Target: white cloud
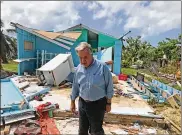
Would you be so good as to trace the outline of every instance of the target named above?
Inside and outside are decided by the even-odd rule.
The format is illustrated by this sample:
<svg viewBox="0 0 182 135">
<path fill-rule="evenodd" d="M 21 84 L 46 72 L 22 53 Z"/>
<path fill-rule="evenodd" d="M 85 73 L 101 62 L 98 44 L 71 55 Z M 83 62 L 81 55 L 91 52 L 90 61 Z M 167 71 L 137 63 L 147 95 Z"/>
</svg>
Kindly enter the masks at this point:
<svg viewBox="0 0 182 135">
<path fill-rule="evenodd" d="M 113 26 L 120 25 L 122 22 L 123 21 L 122 18 L 118 18 L 118 19 L 115 17 L 111 17 L 107 19 L 106 18 L 106 22 L 104 28 L 105 29 L 112 29 Z"/>
<path fill-rule="evenodd" d="M 89 7 L 93 7 L 94 4 L 93 14 L 93 18 L 94 20 L 99 19 L 105 18 L 106 19 L 106 23 L 104 28 L 108 28 L 107 29 L 111 28 L 115 25 L 117 25 L 121 24 L 121 23 L 123 19 L 121 16 L 122 15 L 118 15 L 120 16 L 119 18 L 117 17 L 118 13 L 125 12 L 125 14 L 128 14 L 133 8 L 136 4 L 139 4 L 143 2 L 132 1 L 134 2 L 122 1 L 94 1 L 96 2 L 88 3 L 88 8 L 89 10 L 93 9 Z"/>
<path fill-rule="evenodd" d="M 181 22 L 181 9 L 180 2 L 178 1 L 168 1 L 164 2 L 160 1 L 152 1 L 149 6 L 143 7 L 142 6 L 136 7 L 136 11 L 131 12 L 131 14 L 129 14 L 129 16 L 124 27 L 125 31 L 126 30 L 133 28 L 136 29 L 140 29 L 142 34 L 146 36 L 157 35 L 164 32 L 177 28 L 180 28 Z"/>
<path fill-rule="evenodd" d="M 93 2 L 92 2 L 88 4 L 88 9 L 91 10 L 95 10 L 99 7 L 97 3 Z"/>
<path fill-rule="evenodd" d="M 112 27 L 115 23 L 115 18 L 111 18 L 106 20 L 106 24 L 104 28 L 104 29 L 108 29 L 112 28 Z"/>
<path fill-rule="evenodd" d="M 93 19 L 100 19 L 104 18 L 106 19 L 105 28 L 111 28 L 117 24 L 121 24 L 121 22 L 125 22 L 122 20 L 126 20 L 124 27 L 124 30 L 127 31 L 130 29 L 138 29 L 141 33 L 139 34 L 143 35 L 148 36 L 162 33 L 175 28 L 180 28 L 181 20 L 181 2 L 179 1 L 153 1 L 149 3 L 145 1 L 95 1 L 95 5 L 96 5 L 93 12 Z M 127 18 L 122 18 L 124 16 Z M 90 6 L 89 3 L 88 6 Z M 119 15 L 120 17 L 117 16 Z"/>
<path fill-rule="evenodd" d="M 74 2 L 70 1 L 20 1 L 3 1 L 3 3 L 1 3 L 1 17 L 4 22 L 5 26 L 5 28 L 9 28 L 10 26 L 10 22 L 16 22 L 28 27 L 46 30 L 54 30 L 56 31 L 61 30 L 76 24 L 78 23 L 77 21 L 81 18 L 78 11 L 79 7 Z"/>
</svg>

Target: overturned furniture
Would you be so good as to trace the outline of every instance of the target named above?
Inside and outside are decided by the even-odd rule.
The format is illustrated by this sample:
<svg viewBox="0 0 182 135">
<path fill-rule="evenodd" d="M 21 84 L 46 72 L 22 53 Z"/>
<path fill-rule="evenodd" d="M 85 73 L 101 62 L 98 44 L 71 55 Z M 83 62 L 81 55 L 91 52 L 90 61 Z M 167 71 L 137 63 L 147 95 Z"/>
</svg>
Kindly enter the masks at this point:
<svg viewBox="0 0 182 135">
<path fill-rule="evenodd" d="M 72 72 L 74 72 L 74 67 L 71 54 L 58 54 L 58 55 L 44 65 L 38 69 L 37 68 L 38 73 L 39 71 L 43 73 L 42 74 L 40 78 L 41 78 L 41 80 L 45 79 L 45 83 L 49 85 L 58 85 L 67 78 L 68 75 Z"/>
</svg>

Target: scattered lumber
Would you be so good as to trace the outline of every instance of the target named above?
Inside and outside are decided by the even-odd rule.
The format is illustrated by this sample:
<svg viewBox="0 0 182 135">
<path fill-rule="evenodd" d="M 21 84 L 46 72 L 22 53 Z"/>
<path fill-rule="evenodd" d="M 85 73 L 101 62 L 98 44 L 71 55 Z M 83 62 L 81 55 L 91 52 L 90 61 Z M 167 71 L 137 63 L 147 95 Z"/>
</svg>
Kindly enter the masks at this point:
<svg viewBox="0 0 182 135">
<path fill-rule="evenodd" d="M 176 129 L 178 134 L 181 134 L 181 128 L 168 118 L 166 116 L 165 119 L 170 122 L 173 126 L 174 128 L 175 126 L 175 130 Z"/>
<path fill-rule="evenodd" d="M 182 101 L 181 100 L 178 94 L 174 94 L 176 95 L 171 95 L 170 98 L 169 96 L 167 100 L 172 107 L 175 108 L 180 108 L 180 105 L 178 105 L 178 102 Z M 177 102 L 177 100 L 178 100 L 178 101 Z"/>
</svg>

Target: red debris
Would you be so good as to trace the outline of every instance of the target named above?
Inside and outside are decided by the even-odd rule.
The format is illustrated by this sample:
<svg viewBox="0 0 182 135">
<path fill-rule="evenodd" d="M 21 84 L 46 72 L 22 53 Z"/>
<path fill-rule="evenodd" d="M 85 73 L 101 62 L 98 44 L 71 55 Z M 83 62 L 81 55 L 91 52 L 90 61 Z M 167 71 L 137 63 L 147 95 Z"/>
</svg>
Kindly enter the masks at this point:
<svg viewBox="0 0 182 135">
<path fill-rule="evenodd" d="M 47 103 L 39 105 L 37 108 L 37 111 L 40 116 L 40 119 L 38 121 L 41 127 L 41 130 L 42 134 L 60 134 L 59 130 L 57 128 L 53 118 L 50 118 L 48 114 L 48 111 L 43 112 L 43 110 L 45 110 L 48 106 L 53 105 L 49 102 L 47 102 Z M 59 109 L 59 106 L 55 105 L 57 109 L 58 107 Z"/>
</svg>

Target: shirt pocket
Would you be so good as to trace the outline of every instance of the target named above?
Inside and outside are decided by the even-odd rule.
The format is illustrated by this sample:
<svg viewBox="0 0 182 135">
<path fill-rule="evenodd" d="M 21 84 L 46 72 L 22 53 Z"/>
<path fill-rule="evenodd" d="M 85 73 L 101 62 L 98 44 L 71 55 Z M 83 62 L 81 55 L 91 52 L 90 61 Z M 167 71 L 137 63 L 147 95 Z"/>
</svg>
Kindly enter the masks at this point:
<svg viewBox="0 0 182 135">
<path fill-rule="evenodd" d="M 104 85 L 105 84 L 104 77 L 102 73 L 97 73 L 99 74 L 93 74 L 92 77 L 93 81 L 93 85 L 100 86 Z"/>
<path fill-rule="evenodd" d="M 84 83 L 80 85 L 80 93 L 83 94 L 87 92 L 88 90 L 87 91 L 88 87 L 87 83 Z"/>
</svg>

